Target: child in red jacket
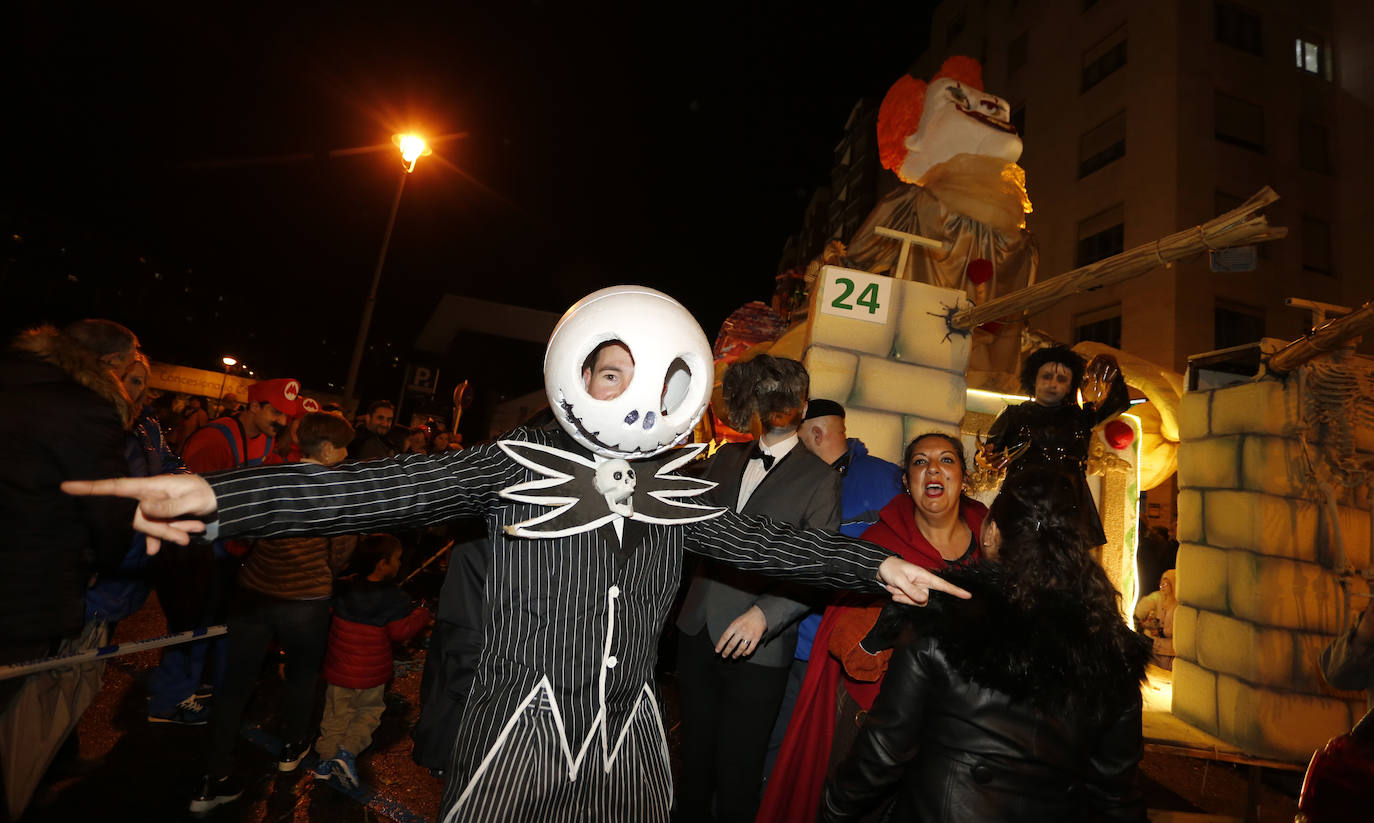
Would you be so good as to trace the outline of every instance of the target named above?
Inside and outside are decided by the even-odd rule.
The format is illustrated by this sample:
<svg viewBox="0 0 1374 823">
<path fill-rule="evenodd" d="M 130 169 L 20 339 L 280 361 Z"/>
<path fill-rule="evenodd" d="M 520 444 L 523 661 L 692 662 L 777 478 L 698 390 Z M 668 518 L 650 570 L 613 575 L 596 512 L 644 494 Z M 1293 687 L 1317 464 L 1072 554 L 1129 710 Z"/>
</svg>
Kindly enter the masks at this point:
<svg viewBox="0 0 1374 823">
<path fill-rule="evenodd" d="M 432 615 L 422 607 L 414 607 L 408 597 L 391 582 L 400 568 L 402 543 L 392 535 L 376 534 L 363 538 L 353 555 L 354 568 L 358 570 L 358 579 L 341 583 L 335 595 L 324 669 L 327 685 L 320 737 L 315 748 L 322 760 L 316 768 L 316 780 L 327 780 L 334 775 L 349 789 L 359 786 L 355 755 L 370 744 L 385 708 L 383 691 L 393 672 L 392 643 L 408 640 L 428 623 Z"/>
</svg>

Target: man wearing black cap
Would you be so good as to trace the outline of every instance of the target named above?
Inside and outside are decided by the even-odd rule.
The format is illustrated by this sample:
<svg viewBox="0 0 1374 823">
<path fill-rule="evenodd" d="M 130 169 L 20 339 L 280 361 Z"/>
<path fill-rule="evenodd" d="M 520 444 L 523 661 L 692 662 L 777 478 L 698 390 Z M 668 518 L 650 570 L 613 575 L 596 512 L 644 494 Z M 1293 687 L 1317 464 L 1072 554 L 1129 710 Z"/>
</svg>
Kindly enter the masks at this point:
<svg viewBox="0 0 1374 823">
<path fill-rule="evenodd" d="M 878 520 L 879 511 L 901 490 L 902 468 L 883 459 L 870 455 L 864 443 L 857 438 L 847 438 L 844 407 L 833 400 L 817 398 L 809 401 L 798 435 L 802 446 L 840 473 L 842 480 L 842 511 L 840 533 L 856 537 Z"/>
<path fill-rule="evenodd" d="M 841 518 L 838 530 L 847 536 L 858 537 L 877 520 L 880 510 L 901 491 L 901 467 L 871 455 L 861 440 L 846 437 L 845 410 L 841 404 L 829 399 L 814 398 L 809 401 L 797 434 L 801 446 L 841 475 Z M 799 623 L 797 645 L 787 688 L 770 741 L 764 776 L 768 775 L 782 743 L 791 714 L 799 695 L 815 637 L 822 618 L 821 610 L 814 610 Z"/>
</svg>

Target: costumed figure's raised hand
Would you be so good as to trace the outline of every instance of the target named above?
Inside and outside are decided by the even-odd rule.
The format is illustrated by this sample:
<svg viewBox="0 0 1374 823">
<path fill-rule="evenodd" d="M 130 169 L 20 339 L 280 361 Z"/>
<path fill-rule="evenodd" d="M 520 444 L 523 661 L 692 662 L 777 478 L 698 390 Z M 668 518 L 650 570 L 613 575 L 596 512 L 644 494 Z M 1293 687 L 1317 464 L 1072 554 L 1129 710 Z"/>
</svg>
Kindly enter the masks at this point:
<svg viewBox="0 0 1374 823">
<path fill-rule="evenodd" d="M 878 578 L 896 602 L 907 605 L 922 606 L 927 605 L 931 591 L 940 591 L 962 599 L 969 599 L 972 595 L 967 591 L 948 582 L 939 576 L 924 568 L 896 556 L 890 556 L 881 563 L 878 572 Z"/>
<path fill-rule="evenodd" d="M 992 442 L 984 442 L 980 435 L 975 435 L 974 466 L 966 478 L 965 485 L 967 490 L 977 493 L 996 489 L 1004 479 L 1007 466 L 1023 455 L 1031 446 L 1030 440 L 1002 449 L 996 448 Z"/>
<path fill-rule="evenodd" d="M 1104 354 L 1100 354 L 1092 358 L 1085 369 L 1080 388 L 1084 406 L 1100 406 L 1107 397 L 1120 374 L 1120 368 L 1114 357 Z"/>
<path fill-rule="evenodd" d="M 147 535 L 147 554 L 152 555 L 158 552 L 164 540 L 183 545 L 189 544 L 192 534 L 205 532 L 205 522 L 201 519 L 215 513 L 217 505 L 213 490 L 201 476 L 190 475 L 163 475 L 140 478 L 122 478 L 88 481 L 66 481 L 61 484 L 62 491 L 79 496 L 116 496 L 138 500 L 133 522 L 134 529 Z"/>
</svg>

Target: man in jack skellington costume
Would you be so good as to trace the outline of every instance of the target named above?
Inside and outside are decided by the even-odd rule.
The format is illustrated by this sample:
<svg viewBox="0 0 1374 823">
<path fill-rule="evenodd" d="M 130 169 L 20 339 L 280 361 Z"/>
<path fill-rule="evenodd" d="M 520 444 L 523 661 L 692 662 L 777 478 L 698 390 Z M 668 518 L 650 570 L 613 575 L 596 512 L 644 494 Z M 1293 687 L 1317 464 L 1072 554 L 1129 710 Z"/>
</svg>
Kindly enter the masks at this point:
<svg viewBox="0 0 1374 823">
<path fill-rule="evenodd" d="M 652 683 L 657 640 L 674 598 L 686 549 L 751 570 L 817 585 L 889 590 L 900 602 L 926 602 L 932 589 L 968 596 L 936 576 L 860 541 L 736 514 L 722 507 L 683 501 L 706 493 L 712 484 L 672 473 L 704 447 L 671 448 L 689 435 L 709 399 L 712 375 L 710 348 L 691 314 L 669 297 L 648 288 L 626 286 L 597 291 L 569 309 L 552 334 L 545 361 L 546 390 L 562 431 L 519 428 L 497 443 L 445 455 L 416 455 L 331 467 L 294 465 L 193 476 L 87 481 L 64 486 L 73 494 L 116 494 L 139 499 L 134 525 L 154 538 L 183 544 L 200 532 L 247 537 L 296 534 L 338 534 L 416 527 L 470 513 L 486 517 L 493 551 L 483 594 L 484 644 L 453 752 L 443 804 L 443 821 L 666 821 L 673 801 L 667 742 Z M 637 477 L 630 516 L 613 511 L 595 487 L 597 466 L 612 460 L 630 461 Z"/>
</svg>

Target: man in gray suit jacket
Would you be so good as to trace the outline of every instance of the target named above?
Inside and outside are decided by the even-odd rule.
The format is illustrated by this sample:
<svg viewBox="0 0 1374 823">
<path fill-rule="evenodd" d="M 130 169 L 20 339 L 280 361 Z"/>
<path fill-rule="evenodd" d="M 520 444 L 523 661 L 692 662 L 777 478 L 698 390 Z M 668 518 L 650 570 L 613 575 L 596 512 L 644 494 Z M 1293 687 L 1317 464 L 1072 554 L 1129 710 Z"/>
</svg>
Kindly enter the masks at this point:
<svg viewBox="0 0 1374 823">
<path fill-rule="evenodd" d="M 756 812 L 769 733 L 780 706 L 796 644 L 798 622 L 809 610 L 802 593 L 774 581 L 714 563 L 705 563 L 695 573 L 676 625 L 680 629 L 678 666 L 683 736 L 683 774 L 678 796 L 680 820 L 752 821 Z M 731 367 L 724 377 L 723 388 L 731 424 L 740 429 L 757 428 L 758 440 L 721 447 L 708 467 L 706 478 L 717 483 L 715 502 L 744 514 L 761 515 L 799 527 L 837 529 L 841 512 L 840 476 L 799 444 L 796 434 L 805 406 L 810 377 L 798 361 L 763 355 Z"/>
</svg>

